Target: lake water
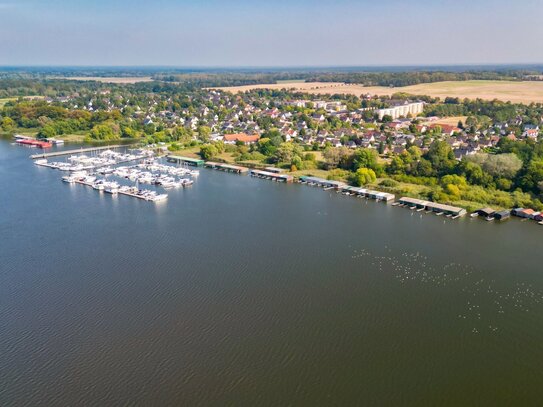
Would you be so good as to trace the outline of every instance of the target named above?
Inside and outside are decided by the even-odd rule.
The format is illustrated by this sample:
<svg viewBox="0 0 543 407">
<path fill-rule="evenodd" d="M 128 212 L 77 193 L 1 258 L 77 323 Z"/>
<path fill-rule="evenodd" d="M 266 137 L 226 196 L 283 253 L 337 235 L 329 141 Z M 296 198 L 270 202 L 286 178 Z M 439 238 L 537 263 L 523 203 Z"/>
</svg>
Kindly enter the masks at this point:
<svg viewBox="0 0 543 407">
<path fill-rule="evenodd" d="M 0 405 L 64 406 L 72 405 L 310 405 L 421 406 L 540 405 L 543 379 L 543 270 L 540 251 L 543 227 L 514 219 L 501 224 L 468 218 L 453 220 L 345 196 L 302 185 L 289 185 L 204 169 L 192 188 L 171 191 L 167 202 L 155 204 L 123 196 L 113 197 L 80 185 L 68 185 L 60 181 L 61 172 L 33 165 L 28 156 L 33 151 L 0 139 Z"/>
</svg>

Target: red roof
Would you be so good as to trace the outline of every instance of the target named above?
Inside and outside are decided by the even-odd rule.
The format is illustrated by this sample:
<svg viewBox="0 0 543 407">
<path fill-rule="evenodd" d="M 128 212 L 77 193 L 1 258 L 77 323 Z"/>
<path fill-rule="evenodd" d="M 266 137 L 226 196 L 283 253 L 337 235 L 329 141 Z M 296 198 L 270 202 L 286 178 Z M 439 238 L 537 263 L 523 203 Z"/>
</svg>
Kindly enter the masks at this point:
<svg viewBox="0 0 543 407">
<path fill-rule="evenodd" d="M 51 142 L 35 140 L 33 139 L 18 139 L 16 142 L 19 144 L 29 145 L 36 146 L 42 148 L 48 148 L 52 147 L 52 143 Z"/>
<path fill-rule="evenodd" d="M 506 138 L 513 141 L 517 140 L 516 136 L 512 133 L 510 133 L 510 134 L 506 136 Z"/>
<path fill-rule="evenodd" d="M 434 128 L 438 126 L 441 127 L 442 132 L 445 133 L 453 133 L 460 132 L 461 130 L 461 129 L 455 126 L 450 125 L 446 124 L 434 124 L 429 127 Z"/>
</svg>

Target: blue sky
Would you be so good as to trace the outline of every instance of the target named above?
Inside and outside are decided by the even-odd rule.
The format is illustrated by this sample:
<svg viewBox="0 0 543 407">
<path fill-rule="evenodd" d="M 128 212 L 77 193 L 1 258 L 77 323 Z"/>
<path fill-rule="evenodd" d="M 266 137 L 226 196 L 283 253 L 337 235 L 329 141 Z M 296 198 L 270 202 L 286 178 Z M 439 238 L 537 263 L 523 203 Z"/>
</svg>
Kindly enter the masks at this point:
<svg viewBox="0 0 543 407">
<path fill-rule="evenodd" d="M 405 0 L 327 0 L 267 0 L 223 0 L 156 0 L 152 1 L 130 0 L 0 0 L 0 65 L 138 65 L 203 66 L 299 66 L 461 64 L 543 63 L 543 0 L 455 0 Z"/>
</svg>

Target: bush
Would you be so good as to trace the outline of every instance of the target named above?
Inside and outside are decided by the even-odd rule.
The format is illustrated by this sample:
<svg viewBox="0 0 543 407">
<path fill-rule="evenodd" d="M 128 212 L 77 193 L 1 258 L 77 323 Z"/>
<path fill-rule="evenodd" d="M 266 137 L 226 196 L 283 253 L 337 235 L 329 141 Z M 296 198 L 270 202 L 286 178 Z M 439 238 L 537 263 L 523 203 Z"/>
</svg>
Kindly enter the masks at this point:
<svg viewBox="0 0 543 407">
<path fill-rule="evenodd" d="M 200 153 L 201 157 L 205 160 L 208 160 L 212 158 L 218 154 L 218 152 L 217 148 L 213 145 L 209 144 L 205 144 L 200 147 Z"/>
<path fill-rule="evenodd" d="M 384 187 L 389 187 L 391 188 L 396 187 L 400 184 L 398 182 L 392 179 L 384 179 L 378 184 Z"/>
<path fill-rule="evenodd" d="M 436 186 L 438 183 L 436 178 L 432 177 L 424 177 L 405 175 L 396 175 L 392 177 L 394 179 L 401 182 L 410 183 L 418 185 Z"/>
<path fill-rule="evenodd" d="M 171 151 L 177 151 L 181 150 L 181 145 L 178 145 L 180 144 L 173 142 L 175 143 L 171 143 L 169 147 L 168 145 L 168 150 Z"/>
<path fill-rule="evenodd" d="M 329 171 L 327 178 L 329 180 L 338 180 L 345 181 L 348 176 L 349 176 L 349 172 L 345 170 L 339 169 L 334 169 Z"/>
</svg>

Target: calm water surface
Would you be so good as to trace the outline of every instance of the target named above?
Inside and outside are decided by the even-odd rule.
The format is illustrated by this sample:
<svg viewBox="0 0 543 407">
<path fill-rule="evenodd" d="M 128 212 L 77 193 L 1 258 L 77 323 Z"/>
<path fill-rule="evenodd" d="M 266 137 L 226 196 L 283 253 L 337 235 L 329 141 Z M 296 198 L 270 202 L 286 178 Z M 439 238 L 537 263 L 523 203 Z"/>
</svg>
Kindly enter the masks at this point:
<svg viewBox="0 0 543 407">
<path fill-rule="evenodd" d="M 302 185 L 287 185 L 203 169 L 193 188 L 171 191 L 168 202 L 154 204 L 122 196 L 113 197 L 79 185 L 62 184 L 59 171 L 34 166 L 28 156 L 32 151 L 0 139 L 0 405 L 64 406 L 73 405 L 310 405 L 420 406 L 541 405 L 543 376 L 543 270 L 540 252 L 543 230 L 539 225 L 515 220 L 496 225 L 476 219 L 451 220 L 345 196 Z"/>
</svg>

